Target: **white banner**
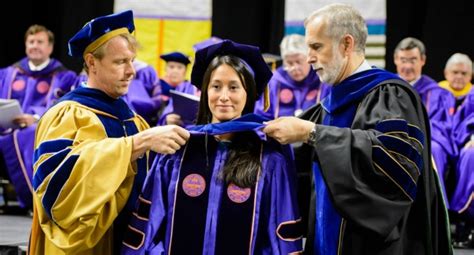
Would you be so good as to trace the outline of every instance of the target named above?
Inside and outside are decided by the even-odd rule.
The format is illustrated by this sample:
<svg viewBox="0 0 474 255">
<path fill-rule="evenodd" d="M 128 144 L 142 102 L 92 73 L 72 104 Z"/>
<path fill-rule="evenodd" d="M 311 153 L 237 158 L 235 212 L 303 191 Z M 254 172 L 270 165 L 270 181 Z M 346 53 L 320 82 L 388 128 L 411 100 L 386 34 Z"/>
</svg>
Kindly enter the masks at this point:
<svg viewBox="0 0 474 255">
<path fill-rule="evenodd" d="M 134 11 L 134 16 L 140 18 L 152 18 L 175 19 L 186 20 L 184 19 L 203 20 L 210 20 L 212 16 L 212 0 L 115 0 L 114 9 L 115 12 L 131 9 Z"/>
<path fill-rule="evenodd" d="M 337 1 L 331 0 L 286 0 L 285 5 L 285 22 L 301 22 L 307 17 L 314 11 L 328 4 L 334 3 Z M 368 22 L 380 20 L 385 21 L 386 17 L 386 0 L 339 0 L 336 2 L 343 3 L 350 4 L 360 11 L 362 15 Z"/>
</svg>

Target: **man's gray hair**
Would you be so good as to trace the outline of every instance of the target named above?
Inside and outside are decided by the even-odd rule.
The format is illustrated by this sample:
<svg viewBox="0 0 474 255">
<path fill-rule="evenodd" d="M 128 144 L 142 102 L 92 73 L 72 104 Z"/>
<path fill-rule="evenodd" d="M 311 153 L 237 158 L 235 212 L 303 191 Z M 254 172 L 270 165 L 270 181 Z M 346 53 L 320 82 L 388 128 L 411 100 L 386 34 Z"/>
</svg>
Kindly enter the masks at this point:
<svg viewBox="0 0 474 255">
<path fill-rule="evenodd" d="M 308 52 L 308 48 L 305 42 L 305 38 L 303 35 L 297 34 L 292 34 L 285 36 L 282 40 L 280 44 L 280 49 L 281 57 L 283 58 L 288 55 L 295 54 L 302 54 L 306 56 L 307 52 Z"/>
<path fill-rule="evenodd" d="M 472 73 L 472 61 L 469 57 L 468 55 L 460 53 L 455 53 L 450 57 L 446 63 L 445 69 L 449 69 L 452 66 L 456 64 L 463 64 L 467 66 Z"/>
<path fill-rule="evenodd" d="M 348 34 L 354 37 L 355 45 L 355 51 L 362 53 L 365 53 L 365 48 L 368 32 L 366 23 L 360 12 L 350 5 L 347 4 L 335 3 L 326 6 L 313 12 L 304 22 L 306 28 L 316 17 L 322 17 L 327 22 L 326 35 L 333 39 L 333 41 L 339 41 L 344 35 Z"/>
<path fill-rule="evenodd" d="M 397 52 L 405 50 L 411 50 L 417 48 L 418 48 L 419 51 L 421 56 L 426 56 L 426 49 L 424 44 L 418 39 L 411 37 L 407 37 L 399 42 L 395 49 L 394 53 L 396 54 Z"/>
</svg>

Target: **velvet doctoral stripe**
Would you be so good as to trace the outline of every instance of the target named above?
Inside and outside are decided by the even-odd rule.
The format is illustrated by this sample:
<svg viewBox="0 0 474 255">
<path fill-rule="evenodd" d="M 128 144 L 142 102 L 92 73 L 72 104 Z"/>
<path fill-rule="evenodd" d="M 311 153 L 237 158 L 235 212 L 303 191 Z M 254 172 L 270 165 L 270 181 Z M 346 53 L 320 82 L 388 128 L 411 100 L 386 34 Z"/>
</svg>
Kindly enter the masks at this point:
<svg viewBox="0 0 474 255">
<path fill-rule="evenodd" d="M 212 152 L 216 152 L 216 142 L 212 138 L 206 146 L 205 136 L 194 136 L 189 140 L 187 150 L 183 157 L 181 169 L 179 169 L 179 179 L 176 189 L 174 208 L 174 214 L 172 220 L 170 247 L 170 254 L 201 254 L 203 249 L 203 239 L 205 231 L 209 194 L 209 189 L 215 155 L 206 153 L 207 151 Z M 209 162 L 209 166 L 206 166 L 206 162 Z M 209 160 L 202 160 L 206 158 Z"/>
<path fill-rule="evenodd" d="M 239 188 L 232 184 L 227 184 L 223 190 L 219 212 L 216 239 L 216 247 L 215 254 L 233 254 L 237 255 L 244 254 L 249 254 L 251 236 L 252 234 L 253 220 L 255 212 L 255 186 L 248 188 Z M 234 198 L 231 201 L 232 193 L 240 193 L 240 197 Z"/>
</svg>

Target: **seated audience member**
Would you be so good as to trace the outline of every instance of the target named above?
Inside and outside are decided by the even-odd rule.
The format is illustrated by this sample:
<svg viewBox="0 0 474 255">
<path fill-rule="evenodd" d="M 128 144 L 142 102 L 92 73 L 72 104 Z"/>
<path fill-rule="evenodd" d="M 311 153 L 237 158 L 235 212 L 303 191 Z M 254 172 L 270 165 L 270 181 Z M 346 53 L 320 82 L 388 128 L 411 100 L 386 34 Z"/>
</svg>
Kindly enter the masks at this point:
<svg viewBox="0 0 474 255">
<path fill-rule="evenodd" d="M 449 91 L 440 87 L 437 82 L 428 76 L 422 73 L 422 69 L 426 62 L 426 50 L 424 44 L 418 39 L 411 37 L 407 37 L 399 42 L 395 49 L 394 56 L 394 60 L 397 70 L 398 75 L 409 83 L 421 97 L 422 102 L 427 110 L 431 126 L 431 138 L 432 153 L 440 178 L 445 204 L 449 207 L 448 195 L 446 188 L 446 182 L 448 175 L 448 166 L 454 159 L 456 153 L 451 139 L 452 117 L 454 110 L 454 98 Z"/>
<path fill-rule="evenodd" d="M 298 115 L 311 106 L 319 102 L 327 93 L 326 86 L 322 86 L 318 76 L 307 61 L 307 47 L 304 40 L 304 36 L 296 34 L 292 34 L 284 37 L 280 44 L 281 57 L 283 58 L 283 66 L 279 67 L 274 73 L 272 78 L 269 83 L 270 97 L 270 101 L 269 110 L 263 108 L 264 104 L 263 99 L 259 100 L 256 105 L 255 113 L 260 114 L 272 119 L 282 116 L 294 116 Z"/>
<path fill-rule="evenodd" d="M 0 127 L 0 156 L 4 158 L 7 175 L 14 187 L 20 207 L 32 209 L 32 195 L 33 189 L 31 184 L 33 168 L 32 164 L 34 137 L 37 123 L 47 108 L 54 104 L 58 99 L 72 89 L 76 76 L 75 72 L 69 70 L 59 61 L 51 57 L 54 47 L 54 33 L 41 25 L 31 25 L 25 33 L 25 57 L 12 65 L 0 70 L 0 99 L 17 99 L 24 113 L 13 120 L 18 126 L 13 129 L 5 129 Z M 5 168 L 0 165 L 0 169 Z"/>
<path fill-rule="evenodd" d="M 183 123 L 180 116 L 173 112 L 173 106 L 170 91 L 173 90 L 187 94 L 196 95 L 200 94 L 199 90 L 188 81 L 186 79 L 186 73 L 187 67 L 190 63 L 189 57 L 179 52 L 172 52 L 160 56 L 166 63 L 165 76 L 160 80 L 161 88 L 162 109 L 158 123 L 160 125 L 170 124 L 183 125 Z"/>
<path fill-rule="evenodd" d="M 474 197 L 474 112 L 474 90 L 470 90 L 472 91 L 467 95 L 455 114 L 453 122 L 453 139 L 457 148 L 458 154 L 458 158 L 455 167 L 455 187 L 452 195 L 450 199 L 450 207 L 454 222 L 456 226 L 456 230 L 453 236 L 455 246 L 466 247 L 474 247 L 474 205 L 473 201 Z"/>
<path fill-rule="evenodd" d="M 471 80 L 472 78 L 472 61 L 467 55 L 460 53 L 454 53 L 448 60 L 445 67 L 444 72 L 444 76 L 446 80 L 439 82 L 439 85 L 444 88 L 451 92 L 454 96 L 456 100 L 456 108 L 461 105 L 466 95 L 470 93 L 472 86 Z"/>
<path fill-rule="evenodd" d="M 143 191 L 137 202 L 137 208 L 128 229 L 121 254 L 295 254 L 302 251 L 300 224 L 294 187 L 295 175 L 289 147 L 278 144 L 273 139 L 265 140 L 254 131 L 263 126 L 262 121 L 267 120 L 260 116 L 252 114 L 255 102 L 264 92 L 272 73 L 263 59 L 257 47 L 235 43 L 227 40 L 198 51 L 192 73 L 192 82 L 202 89 L 197 125 L 191 131 L 192 135 L 186 146 L 171 157 L 160 155 L 155 161 L 146 179 Z"/>
</svg>

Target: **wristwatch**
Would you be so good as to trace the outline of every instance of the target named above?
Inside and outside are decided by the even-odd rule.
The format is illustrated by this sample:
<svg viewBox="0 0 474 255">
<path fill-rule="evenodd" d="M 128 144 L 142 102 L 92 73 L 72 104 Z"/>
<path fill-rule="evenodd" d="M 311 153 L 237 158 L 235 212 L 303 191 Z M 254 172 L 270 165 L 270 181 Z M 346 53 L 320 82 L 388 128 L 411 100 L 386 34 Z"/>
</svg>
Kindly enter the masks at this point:
<svg viewBox="0 0 474 255">
<path fill-rule="evenodd" d="M 307 144 L 311 145 L 315 145 L 316 141 L 316 132 L 317 126 L 315 125 L 311 131 L 310 131 L 308 139 L 306 142 Z"/>
</svg>

